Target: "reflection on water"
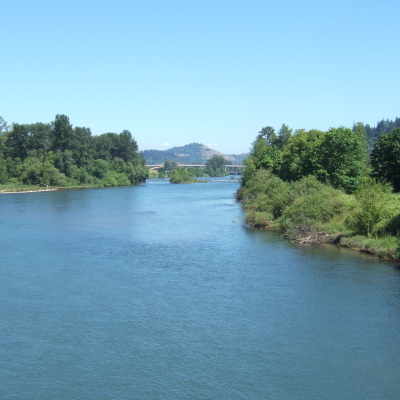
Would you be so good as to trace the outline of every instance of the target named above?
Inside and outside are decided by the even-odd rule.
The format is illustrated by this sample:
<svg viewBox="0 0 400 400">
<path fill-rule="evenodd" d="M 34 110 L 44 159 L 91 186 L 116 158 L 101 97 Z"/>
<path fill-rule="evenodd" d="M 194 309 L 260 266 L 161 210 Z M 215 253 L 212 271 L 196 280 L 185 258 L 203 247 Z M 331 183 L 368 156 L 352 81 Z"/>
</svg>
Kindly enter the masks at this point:
<svg viewBox="0 0 400 400">
<path fill-rule="evenodd" d="M 397 399 L 400 393 L 399 366 L 400 276 L 395 264 L 331 246 L 311 247 L 297 245 L 281 238 L 278 231 L 248 229 L 241 224 L 242 212 L 233 195 L 238 186 L 237 180 L 221 179 L 217 182 L 174 186 L 166 180 L 155 180 L 136 187 L 78 190 L 0 196 L 1 267 L 0 316 L 0 398 L 65 399 L 78 398 L 109 399 L 259 399 L 266 398 L 289 399 Z"/>
</svg>

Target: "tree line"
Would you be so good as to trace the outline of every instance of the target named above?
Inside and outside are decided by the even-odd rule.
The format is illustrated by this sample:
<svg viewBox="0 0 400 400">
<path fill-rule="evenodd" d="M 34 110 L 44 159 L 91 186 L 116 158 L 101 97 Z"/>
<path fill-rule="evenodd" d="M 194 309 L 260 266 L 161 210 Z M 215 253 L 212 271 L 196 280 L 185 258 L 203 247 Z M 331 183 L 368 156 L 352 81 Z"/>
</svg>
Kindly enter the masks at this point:
<svg viewBox="0 0 400 400">
<path fill-rule="evenodd" d="M 227 175 L 225 166 L 231 164 L 231 161 L 226 160 L 223 156 L 214 155 L 214 156 L 206 161 L 205 168 L 187 167 L 189 168 L 180 167 L 178 163 L 172 160 L 167 160 L 163 163 L 163 167 L 158 170 L 154 177 L 163 178 L 170 177 L 171 183 L 191 183 L 196 182 L 195 177 L 219 177 Z"/>
<path fill-rule="evenodd" d="M 386 247 L 391 249 L 386 255 L 393 256 L 399 254 L 397 238 L 400 234 L 400 177 L 400 120 L 397 118 L 384 126 L 390 131 L 380 132 L 371 150 L 369 141 L 368 126 L 361 123 L 354 124 L 352 128 L 341 127 L 332 128 L 327 131 L 313 130 L 293 130 L 284 123 L 277 132 L 270 126 L 262 128 L 253 143 L 250 155 L 244 162 L 246 166 L 237 196 L 243 203 L 246 213 L 246 222 L 254 226 L 280 226 L 288 237 L 296 240 L 325 241 L 336 241 L 342 244 L 366 249 L 367 238 L 370 247 L 372 239 L 379 241 L 379 247 L 386 240 Z M 380 253 L 376 249 L 370 252 Z M 317 232 L 324 232 L 322 236 Z"/>
<path fill-rule="evenodd" d="M 0 116 L 0 183 L 20 184 L 50 186 L 71 186 L 84 185 L 107 186 L 119 186 L 137 184 L 146 180 L 148 173 L 143 156 L 138 151 L 138 147 L 130 131 L 125 130 L 118 134 L 109 132 L 98 136 L 93 136 L 90 129 L 85 127 L 73 127 L 67 115 L 57 114 L 54 121 L 47 123 L 40 122 L 29 124 L 13 123 L 10 127 Z"/>
</svg>

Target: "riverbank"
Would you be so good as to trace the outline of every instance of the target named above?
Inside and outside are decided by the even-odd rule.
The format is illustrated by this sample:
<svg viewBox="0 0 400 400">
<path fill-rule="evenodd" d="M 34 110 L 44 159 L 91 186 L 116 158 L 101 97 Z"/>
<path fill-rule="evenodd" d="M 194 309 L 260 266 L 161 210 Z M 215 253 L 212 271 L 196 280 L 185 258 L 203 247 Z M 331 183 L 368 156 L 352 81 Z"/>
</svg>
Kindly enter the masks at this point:
<svg viewBox="0 0 400 400">
<path fill-rule="evenodd" d="M 54 189 L 33 190 L 29 190 L 11 191 L 0 191 L 0 193 L 4 194 L 8 194 L 25 193 L 30 193 L 43 192 L 54 191 L 58 190 L 58 188 L 54 188 Z"/>
<path fill-rule="evenodd" d="M 0 194 L 6 194 L 27 193 L 46 192 L 53 191 L 71 189 L 97 188 L 102 188 L 106 186 L 102 185 L 86 185 L 66 186 L 60 187 L 52 186 L 46 187 L 40 186 L 24 185 L 20 185 L 14 184 L 16 185 L 0 185 Z"/>
<path fill-rule="evenodd" d="M 395 259 L 400 259 L 400 245 L 399 241 L 400 225 L 400 194 L 393 194 L 389 188 L 372 181 L 366 181 L 355 194 L 347 194 L 343 191 L 322 183 L 312 176 L 307 177 L 295 182 L 284 182 L 278 177 L 265 170 L 259 170 L 237 191 L 237 199 L 242 202 L 245 213 L 245 223 L 251 226 L 260 228 L 271 227 L 279 229 L 285 237 L 293 241 L 304 244 L 323 244 L 327 243 L 353 249 L 382 258 Z"/>
</svg>

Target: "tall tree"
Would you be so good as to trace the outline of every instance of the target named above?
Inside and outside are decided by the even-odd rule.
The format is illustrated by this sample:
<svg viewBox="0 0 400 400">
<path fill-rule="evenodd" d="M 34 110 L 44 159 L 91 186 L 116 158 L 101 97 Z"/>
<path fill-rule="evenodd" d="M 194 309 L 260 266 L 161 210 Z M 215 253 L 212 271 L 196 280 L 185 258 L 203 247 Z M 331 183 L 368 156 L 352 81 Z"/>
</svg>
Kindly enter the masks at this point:
<svg viewBox="0 0 400 400">
<path fill-rule="evenodd" d="M 366 175 L 366 158 L 365 149 L 357 133 L 347 128 L 342 127 L 340 128 L 331 128 L 325 135 L 319 146 L 315 148 L 318 161 L 318 168 L 314 173 L 320 181 L 329 183 L 336 188 L 342 188 L 349 192 L 353 192 L 361 183 L 362 177 Z"/>
<path fill-rule="evenodd" d="M 130 161 L 132 161 L 135 157 L 136 152 L 138 151 L 138 147 L 136 142 L 133 138 L 130 131 L 126 130 L 124 130 L 121 134 L 120 132 L 117 148 L 117 153 L 119 154 L 115 154 L 114 157 L 118 157 L 122 158 L 125 162 Z"/>
<path fill-rule="evenodd" d="M 3 132 L 7 132 L 9 130 L 9 126 L 8 126 L 6 121 L 0 116 L 0 135 Z"/>
<path fill-rule="evenodd" d="M 275 130 L 271 126 L 267 126 L 267 127 L 262 128 L 257 138 L 258 139 L 264 138 L 266 141 L 268 145 L 273 145 L 277 137 Z"/>
<path fill-rule="evenodd" d="M 11 131 L 6 133 L 6 142 L 7 152 L 9 156 L 15 158 L 19 158 L 24 161 L 28 154 L 29 126 L 25 124 L 20 124 L 14 123 Z"/>
<path fill-rule="evenodd" d="M 76 146 L 72 149 L 74 158 L 78 167 L 82 167 L 87 161 L 89 159 L 92 147 L 92 136 L 90 128 L 80 127 L 74 127 L 74 131 L 76 142 Z"/>
<path fill-rule="evenodd" d="M 174 161 L 168 160 L 167 159 L 164 163 L 164 167 L 163 167 L 165 171 L 171 171 L 177 168 L 178 167 L 178 163 Z"/>
<path fill-rule="evenodd" d="M 372 176 L 383 182 L 387 182 L 392 184 L 396 192 L 400 192 L 400 128 L 396 127 L 389 132 L 381 135 L 375 144 L 375 146 L 371 154 Z"/>
<path fill-rule="evenodd" d="M 286 145 L 288 143 L 289 139 L 292 135 L 293 129 L 290 129 L 288 125 L 284 124 L 283 124 L 278 132 L 278 136 L 275 140 L 274 144 L 280 149 L 282 150 Z"/>
<path fill-rule="evenodd" d="M 30 151 L 35 151 L 37 157 L 42 158 L 46 156 L 47 152 L 51 150 L 52 142 L 52 132 L 51 125 L 46 123 L 42 123 L 38 122 L 33 124 L 28 125 L 29 132 L 28 147 Z"/>
<path fill-rule="evenodd" d="M 225 164 L 226 166 L 226 161 L 224 157 L 222 156 L 214 155 L 211 159 L 207 160 L 206 164 L 206 168 L 209 175 L 213 177 L 226 175 Z"/>
<path fill-rule="evenodd" d="M 76 145 L 75 141 L 75 134 L 71 124 L 70 125 L 69 117 L 65 115 L 61 115 L 57 114 L 54 121 L 53 126 L 53 136 L 54 140 L 53 144 L 53 148 L 55 152 L 61 151 L 70 150 Z"/>
</svg>

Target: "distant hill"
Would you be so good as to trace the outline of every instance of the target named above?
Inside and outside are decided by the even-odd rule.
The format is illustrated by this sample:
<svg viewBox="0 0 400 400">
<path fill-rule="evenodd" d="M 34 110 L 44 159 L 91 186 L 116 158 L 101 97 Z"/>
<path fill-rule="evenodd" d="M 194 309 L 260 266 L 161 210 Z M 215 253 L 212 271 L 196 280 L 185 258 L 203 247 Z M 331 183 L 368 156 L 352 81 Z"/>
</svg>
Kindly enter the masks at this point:
<svg viewBox="0 0 400 400">
<path fill-rule="evenodd" d="M 164 161 L 169 160 L 184 164 L 203 164 L 215 155 L 223 156 L 227 160 L 232 162 L 232 164 L 242 164 L 244 159 L 249 155 L 245 153 L 238 155 L 229 155 L 221 153 L 202 144 L 198 143 L 192 143 L 187 145 L 176 147 L 166 150 L 145 150 L 141 152 L 146 160 L 146 164 L 162 164 Z"/>
</svg>

